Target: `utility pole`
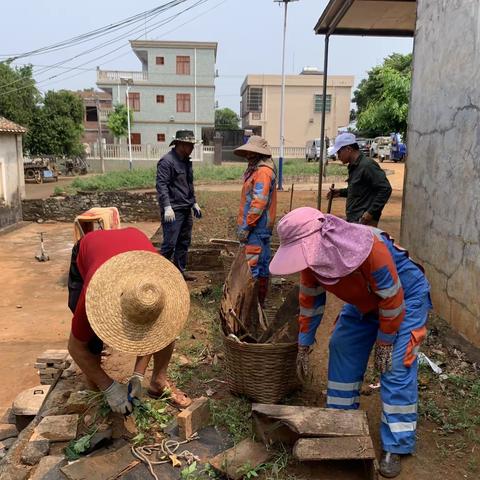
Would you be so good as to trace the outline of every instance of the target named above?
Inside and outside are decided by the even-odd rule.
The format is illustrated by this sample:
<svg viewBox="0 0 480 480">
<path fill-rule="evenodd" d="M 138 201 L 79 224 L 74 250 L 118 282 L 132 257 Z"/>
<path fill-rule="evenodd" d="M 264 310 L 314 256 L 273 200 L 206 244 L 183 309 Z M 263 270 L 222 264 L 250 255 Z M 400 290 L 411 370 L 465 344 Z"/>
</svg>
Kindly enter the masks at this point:
<svg viewBox="0 0 480 480">
<path fill-rule="evenodd" d="M 97 138 L 101 163 L 101 172 L 105 174 L 105 166 L 103 154 L 102 136 L 101 133 L 102 131 L 100 115 L 100 104 L 99 102 L 98 95 L 95 95 L 95 101 L 97 112 L 97 130 L 98 128 Z"/>
<path fill-rule="evenodd" d="M 273 0 L 278 3 L 284 3 L 284 19 L 283 34 L 282 57 L 282 71 L 281 78 L 282 76 L 281 86 L 280 131 L 280 150 L 279 161 L 278 184 L 278 190 L 283 190 L 283 163 L 284 157 L 285 135 L 285 64 L 285 52 L 286 38 L 287 20 L 288 4 L 293 1 L 299 1 L 297 0 Z"/>
<path fill-rule="evenodd" d="M 128 78 L 121 78 L 122 85 L 123 84 L 127 84 L 126 91 L 127 114 L 128 141 L 129 159 L 129 170 L 132 171 L 133 166 L 132 159 L 131 136 L 130 114 L 129 99 L 129 93 L 130 87 L 133 82 L 133 80 Z"/>
</svg>

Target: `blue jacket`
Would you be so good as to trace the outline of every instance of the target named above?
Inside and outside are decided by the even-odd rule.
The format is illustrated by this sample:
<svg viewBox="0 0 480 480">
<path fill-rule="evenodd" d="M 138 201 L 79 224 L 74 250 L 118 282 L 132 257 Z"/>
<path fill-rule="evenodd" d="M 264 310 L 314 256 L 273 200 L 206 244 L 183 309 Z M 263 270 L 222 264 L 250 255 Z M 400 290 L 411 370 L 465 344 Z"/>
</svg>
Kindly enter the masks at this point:
<svg viewBox="0 0 480 480">
<path fill-rule="evenodd" d="M 191 208 L 196 202 L 193 183 L 193 173 L 192 164 L 190 158 L 183 160 L 179 157 L 174 149 L 162 157 L 157 164 L 156 184 L 157 197 L 161 210 L 170 205 L 174 210 L 177 209 Z"/>
</svg>

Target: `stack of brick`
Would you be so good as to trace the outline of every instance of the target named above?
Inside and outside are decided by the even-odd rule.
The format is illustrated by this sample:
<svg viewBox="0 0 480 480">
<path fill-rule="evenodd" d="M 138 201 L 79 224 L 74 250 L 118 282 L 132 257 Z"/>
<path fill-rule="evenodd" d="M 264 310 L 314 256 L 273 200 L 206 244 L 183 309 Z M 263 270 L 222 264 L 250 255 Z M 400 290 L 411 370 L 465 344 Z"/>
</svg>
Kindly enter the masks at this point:
<svg viewBox="0 0 480 480">
<path fill-rule="evenodd" d="M 47 350 L 38 357 L 34 366 L 38 371 L 40 378 L 40 383 L 46 385 L 52 385 L 59 372 L 60 372 L 70 367 L 72 360 L 67 350 Z"/>
</svg>

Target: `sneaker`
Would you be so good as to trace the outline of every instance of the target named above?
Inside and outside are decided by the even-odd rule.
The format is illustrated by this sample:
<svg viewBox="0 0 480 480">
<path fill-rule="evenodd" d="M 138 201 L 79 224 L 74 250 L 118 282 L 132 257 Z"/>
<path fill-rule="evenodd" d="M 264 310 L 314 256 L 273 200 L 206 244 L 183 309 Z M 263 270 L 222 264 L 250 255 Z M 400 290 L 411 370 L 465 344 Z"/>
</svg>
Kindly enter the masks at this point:
<svg viewBox="0 0 480 480">
<path fill-rule="evenodd" d="M 190 281 L 194 281 L 198 278 L 197 277 L 189 273 L 184 271 L 185 272 L 182 272 L 183 277 L 187 282 Z"/>
<path fill-rule="evenodd" d="M 380 463 L 380 474 L 384 477 L 389 478 L 393 478 L 399 475 L 401 471 L 401 456 L 398 454 L 383 451 Z"/>
</svg>

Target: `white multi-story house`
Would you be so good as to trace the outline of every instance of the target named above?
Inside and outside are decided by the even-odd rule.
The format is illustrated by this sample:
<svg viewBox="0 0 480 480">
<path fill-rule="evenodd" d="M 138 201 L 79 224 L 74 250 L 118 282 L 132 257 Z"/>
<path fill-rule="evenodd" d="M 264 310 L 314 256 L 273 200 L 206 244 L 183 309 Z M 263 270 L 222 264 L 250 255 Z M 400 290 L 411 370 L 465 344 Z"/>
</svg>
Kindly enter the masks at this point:
<svg viewBox="0 0 480 480">
<path fill-rule="evenodd" d="M 129 105 L 133 112 L 134 121 L 130 131 L 132 144 L 168 145 L 177 130 L 184 129 L 194 130 L 196 138 L 202 139 L 202 128 L 214 128 L 215 86 L 215 67 L 217 43 L 210 42 L 159 41 L 147 40 L 130 41 L 132 49 L 142 64 L 141 71 L 117 71 L 97 70 L 97 86 L 112 96 L 112 104 L 126 103 L 126 89 L 129 85 Z"/>
</svg>

